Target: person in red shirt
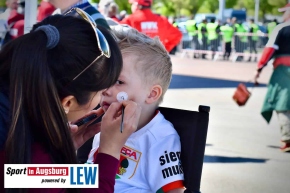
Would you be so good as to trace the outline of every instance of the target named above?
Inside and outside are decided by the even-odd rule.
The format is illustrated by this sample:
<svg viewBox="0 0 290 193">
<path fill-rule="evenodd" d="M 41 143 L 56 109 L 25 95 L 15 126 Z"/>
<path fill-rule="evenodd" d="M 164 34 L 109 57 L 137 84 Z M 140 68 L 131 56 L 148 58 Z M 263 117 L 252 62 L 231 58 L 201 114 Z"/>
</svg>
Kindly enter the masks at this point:
<svg viewBox="0 0 290 193">
<path fill-rule="evenodd" d="M 24 15 L 17 12 L 16 10 L 12 10 L 8 19 L 8 25 L 11 26 L 9 33 L 11 37 L 11 39 L 14 39 L 24 34 Z"/>
<path fill-rule="evenodd" d="M 182 33 L 176 28 L 171 24 L 169 22 L 166 18 L 159 15 L 155 14 L 151 11 L 152 0 L 129 0 L 129 3 L 131 3 L 132 14 L 124 19 L 119 23 L 126 24 L 151 37 L 159 36 L 160 39 L 163 44 L 168 52 L 169 52 L 176 46 L 180 43 L 182 37 Z"/>
<path fill-rule="evenodd" d="M 53 13 L 56 8 L 50 3 L 49 4 L 49 0 L 42 0 L 42 2 L 41 2 L 39 7 L 38 8 L 38 13 L 37 20 L 38 22 L 41 21 Z"/>
<path fill-rule="evenodd" d="M 267 91 L 262 108 L 261 113 L 264 119 L 269 123 L 271 119 L 273 112 L 276 112 L 277 114 L 280 126 L 281 144 L 280 150 L 283 152 L 290 152 L 290 102 L 289 98 L 290 88 L 290 43 L 289 45 L 290 37 L 290 2 L 287 5 L 279 9 L 280 12 L 284 12 L 283 17 L 284 22 L 276 26 L 273 30 L 270 36 L 267 44 L 264 49 L 261 57 L 258 63 L 255 74 L 255 81 L 256 83 L 264 67 L 268 64 L 271 59 L 273 59 L 273 65 L 274 69 L 269 82 Z"/>
<path fill-rule="evenodd" d="M 1 43 L 1 47 L 2 47 L 9 42 L 14 39 L 24 34 L 24 15 L 20 13 L 16 10 L 11 10 L 7 22 L 7 29 L 4 36 L 3 35 L 3 39 Z"/>
</svg>

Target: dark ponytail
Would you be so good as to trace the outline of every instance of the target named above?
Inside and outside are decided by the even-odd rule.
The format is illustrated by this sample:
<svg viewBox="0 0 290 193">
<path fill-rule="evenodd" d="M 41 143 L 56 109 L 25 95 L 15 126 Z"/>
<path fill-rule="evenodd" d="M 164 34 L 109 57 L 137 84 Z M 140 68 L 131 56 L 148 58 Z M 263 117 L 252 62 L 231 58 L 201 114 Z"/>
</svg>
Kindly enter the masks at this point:
<svg viewBox="0 0 290 193">
<path fill-rule="evenodd" d="M 46 35 L 41 30 L 36 32 L 28 34 L 24 37 L 18 39 L 19 42 L 14 51 L 11 63 L 9 86 L 10 84 L 11 118 L 11 124 L 6 144 L 6 148 L 7 152 L 17 152 L 20 143 L 22 148 L 27 151 L 18 150 L 19 153 L 8 154 L 8 163 L 29 163 L 31 147 L 29 141 L 33 140 L 40 143 L 46 148 L 49 148 L 45 150 L 58 155 L 53 158 L 54 163 L 76 163 L 76 159 L 74 155 L 74 151 L 67 124 L 67 120 L 62 108 L 47 62 Z M 48 138 L 44 138 L 41 136 L 48 136 Z M 33 44 L 30 42 L 36 42 Z"/>
</svg>

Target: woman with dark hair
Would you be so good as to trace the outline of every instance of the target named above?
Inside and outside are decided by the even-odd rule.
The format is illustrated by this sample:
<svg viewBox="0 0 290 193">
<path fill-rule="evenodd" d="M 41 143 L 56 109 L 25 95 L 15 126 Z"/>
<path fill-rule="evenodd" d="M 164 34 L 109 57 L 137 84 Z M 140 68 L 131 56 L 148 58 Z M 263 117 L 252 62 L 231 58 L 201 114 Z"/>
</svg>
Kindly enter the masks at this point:
<svg viewBox="0 0 290 193">
<path fill-rule="evenodd" d="M 99 110 L 91 111 L 98 105 L 101 93 L 116 82 L 122 68 L 122 57 L 114 38 L 106 29 L 101 28 L 97 29 L 87 20 L 70 16 L 55 15 L 47 18 L 34 26 L 31 32 L 16 39 L 4 46 L 0 53 L 0 164 L 2 164 L 0 168 L 0 192 L 4 192 L 3 164 L 76 164 L 77 160 L 75 151 L 88 139 L 101 130 L 101 143 L 97 160 L 99 167 L 99 188 L 78 190 L 72 189 L 63 190 L 59 189 L 31 189 L 27 190 L 19 189 L 5 189 L 8 192 L 113 192 L 114 179 L 118 165 L 119 153 L 130 134 L 136 130 L 141 110 L 137 104 L 131 101 L 127 101 L 112 104 L 102 119 L 101 124 L 93 124 L 87 123 L 79 128 L 75 125 L 67 124 L 77 120 L 89 114 L 96 113 L 99 117 L 103 112 Z M 120 112 L 123 105 L 125 108 L 123 133 L 120 133 L 120 125 L 121 121 Z"/>
</svg>

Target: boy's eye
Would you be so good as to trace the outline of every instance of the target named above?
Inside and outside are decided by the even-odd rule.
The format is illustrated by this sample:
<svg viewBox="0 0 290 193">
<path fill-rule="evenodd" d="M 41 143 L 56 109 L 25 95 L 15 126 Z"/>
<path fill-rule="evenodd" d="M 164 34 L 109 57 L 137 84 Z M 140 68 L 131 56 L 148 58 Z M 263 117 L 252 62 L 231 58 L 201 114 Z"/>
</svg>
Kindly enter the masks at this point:
<svg viewBox="0 0 290 193">
<path fill-rule="evenodd" d="M 116 84 L 123 84 L 125 82 L 118 80 L 117 79 Z"/>
</svg>

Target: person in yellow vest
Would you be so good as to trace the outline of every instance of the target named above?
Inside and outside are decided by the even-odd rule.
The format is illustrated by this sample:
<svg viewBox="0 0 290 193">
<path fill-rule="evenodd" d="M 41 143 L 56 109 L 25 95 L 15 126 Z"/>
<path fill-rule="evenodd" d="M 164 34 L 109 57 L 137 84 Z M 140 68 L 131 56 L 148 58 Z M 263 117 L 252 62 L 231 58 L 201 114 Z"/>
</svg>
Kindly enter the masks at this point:
<svg viewBox="0 0 290 193">
<path fill-rule="evenodd" d="M 268 38 L 270 36 L 273 30 L 277 25 L 278 24 L 277 19 L 274 19 L 273 21 L 267 24 L 267 26 Z"/>
<path fill-rule="evenodd" d="M 257 51 L 256 44 L 257 46 L 258 36 L 255 34 L 257 34 L 259 29 L 258 25 L 254 23 L 254 19 L 250 19 L 249 22 L 249 31 L 247 31 L 251 34 L 248 36 L 248 40 L 250 49 L 250 54 L 251 54 L 248 60 L 248 62 L 250 62 L 252 57 L 251 56 L 253 52 L 255 53 L 255 57 L 254 62 L 257 62 Z"/>
<path fill-rule="evenodd" d="M 208 49 L 207 36 L 207 28 L 206 30 L 207 21 L 205 18 L 198 26 L 198 35 L 199 49 L 202 50 L 206 50 Z M 206 54 L 203 53 L 202 55 L 202 59 L 206 59 Z"/>
<path fill-rule="evenodd" d="M 211 22 L 209 23 L 207 23 L 206 28 L 208 37 L 207 35 L 207 37 L 210 44 L 210 46 L 212 53 L 212 61 L 214 58 L 215 52 L 217 51 L 219 44 L 218 40 L 218 36 L 219 30 L 218 25 L 219 24 L 215 23 L 215 19 L 211 19 Z"/>
<path fill-rule="evenodd" d="M 225 51 L 223 57 L 224 60 L 229 60 L 230 54 L 231 56 L 232 46 L 232 42 L 234 31 L 234 29 L 230 24 L 226 23 L 226 24 L 220 27 L 220 31 L 222 32 L 223 36 L 223 40 L 225 47 L 224 45 Z"/>
<path fill-rule="evenodd" d="M 239 20 L 238 22 L 237 20 L 234 16 L 231 21 L 232 22 L 232 26 L 234 31 L 234 46 L 235 52 L 240 53 L 244 53 L 244 52 L 246 45 L 245 45 L 247 41 L 246 35 L 245 37 L 244 34 L 241 34 L 247 32 Z M 236 61 L 243 61 L 243 55 L 239 55 Z"/>
<path fill-rule="evenodd" d="M 198 30 L 196 21 L 195 21 L 192 16 L 191 19 L 190 19 L 186 21 L 186 26 L 185 26 L 187 31 L 189 35 L 192 39 L 192 49 L 197 49 L 198 44 L 198 40 L 197 36 Z M 194 54 L 194 58 L 197 58 L 197 56 L 198 55 Z"/>
</svg>

